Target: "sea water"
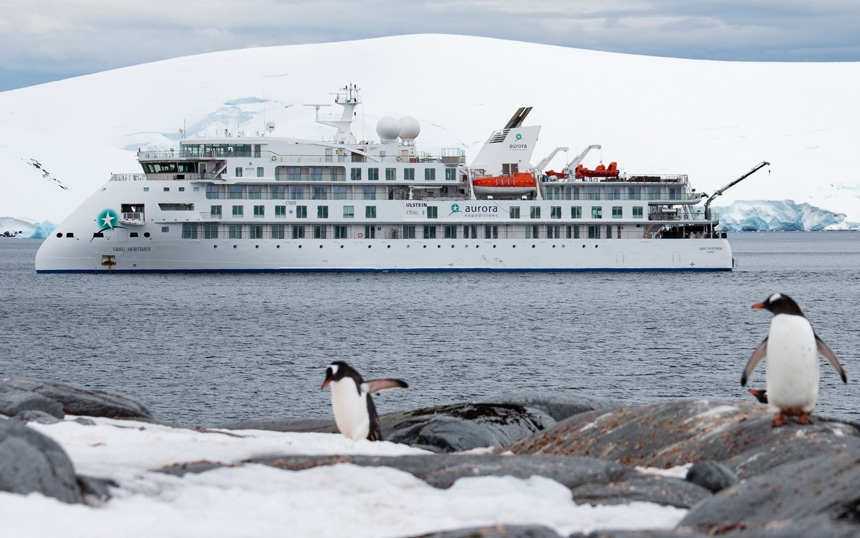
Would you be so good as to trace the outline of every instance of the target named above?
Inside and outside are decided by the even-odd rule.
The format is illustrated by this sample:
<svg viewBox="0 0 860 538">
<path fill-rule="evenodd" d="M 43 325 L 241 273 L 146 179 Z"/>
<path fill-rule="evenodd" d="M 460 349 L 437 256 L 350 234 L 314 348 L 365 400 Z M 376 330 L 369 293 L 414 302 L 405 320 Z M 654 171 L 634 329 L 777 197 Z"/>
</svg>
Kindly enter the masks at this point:
<svg viewBox="0 0 860 538">
<path fill-rule="evenodd" d="M 385 392 L 375 400 L 381 413 L 471 400 L 493 394 L 523 390 L 584 395 L 641 403 L 687 398 L 753 401 L 739 380 L 748 356 L 767 334 L 771 314 L 750 307 L 777 291 L 793 296 L 843 364 L 850 381 L 846 386 L 823 360 L 817 413 L 858 420 L 860 396 L 860 232 L 733 233 L 729 235 L 737 265 L 732 273 L 492 273 L 286 274 L 35 274 L 33 263 L 39 240 L 0 239 L 0 377 L 36 378 L 120 393 L 142 402 L 158 420 L 205 426 L 263 417 L 331 418 L 329 392 L 320 390 L 328 362 L 345 359 L 367 378 L 396 377 L 408 381 L 409 389 Z M 764 389 L 764 364 L 752 374 L 749 386 Z"/>
</svg>

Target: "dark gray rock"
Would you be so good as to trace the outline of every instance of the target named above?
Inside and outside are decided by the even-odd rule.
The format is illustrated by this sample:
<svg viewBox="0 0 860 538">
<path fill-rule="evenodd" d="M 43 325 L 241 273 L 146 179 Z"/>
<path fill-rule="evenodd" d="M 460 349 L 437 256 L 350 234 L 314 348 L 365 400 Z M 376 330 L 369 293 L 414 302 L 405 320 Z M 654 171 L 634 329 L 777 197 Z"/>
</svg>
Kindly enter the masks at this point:
<svg viewBox="0 0 860 538">
<path fill-rule="evenodd" d="M 517 454 L 589 456 L 633 466 L 638 465 L 665 468 L 701 461 L 718 461 L 735 471 L 741 479 L 751 477 L 783 464 L 827 452 L 837 452 L 860 447 L 860 434 L 854 425 L 815 418 L 815 425 L 790 424 L 779 428 L 771 427 L 772 415 L 765 407 L 755 403 L 694 400 L 682 400 L 657 404 L 633 406 L 605 411 L 594 411 L 574 416 L 552 427 L 511 444 L 507 449 Z"/>
<path fill-rule="evenodd" d="M 120 418 L 151 418 L 150 412 L 140 403 L 120 395 L 98 390 L 89 390 L 58 383 L 45 382 L 20 378 L 7 378 L 0 381 L 4 386 L 41 395 L 60 403 L 64 412 L 68 414 Z"/>
<path fill-rule="evenodd" d="M 841 454 L 812 457 L 802 461 L 781 466 L 771 470 L 767 474 L 746 480 L 707 499 L 692 508 L 679 525 L 679 529 L 699 532 L 714 533 L 720 529 L 771 530 L 788 526 L 810 524 L 806 519 L 826 516 L 832 521 L 840 523 L 833 530 L 839 533 L 846 523 L 853 527 L 856 535 L 860 534 L 860 450 L 849 450 Z"/>
<path fill-rule="evenodd" d="M 437 455 L 431 456 L 278 456 L 251 459 L 248 463 L 258 463 L 295 471 L 319 466 L 346 463 L 363 466 L 386 466 L 407 472 L 437 488 L 448 488 L 459 478 L 485 476 L 511 476 L 524 479 L 534 476 L 541 476 L 558 482 L 571 490 L 573 501 L 582 504 L 621 504 L 633 501 L 640 501 L 687 508 L 710 496 L 707 490 L 683 480 L 643 474 L 629 467 L 589 458 L 480 455 Z M 201 472 L 213 469 L 212 465 L 205 462 L 198 465 L 165 468 L 161 471 L 180 476 L 188 472 Z"/>
<path fill-rule="evenodd" d="M 118 488 L 119 486 L 114 480 L 78 475 L 77 480 L 81 492 L 84 497 L 91 497 L 102 502 L 111 499 L 110 488 Z"/>
<path fill-rule="evenodd" d="M 560 421 L 578 414 L 594 410 L 613 409 L 624 406 L 624 402 L 584 395 L 566 394 L 557 394 L 534 391 L 522 391 L 516 392 L 500 393 L 477 399 L 475 403 L 505 404 L 518 405 L 528 408 L 536 409 L 545 413 L 555 420 Z"/>
<path fill-rule="evenodd" d="M 428 408 L 398 415 L 389 415 L 383 424 L 382 430 L 386 440 L 438 452 L 455 452 L 487 447 L 500 448 L 516 440 L 541 430 L 555 423 L 551 417 L 540 411 L 513 404 L 497 404 L 464 403 L 445 406 Z"/>
<path fill-rule="evenodd" d="M 548 527 L 537 525 L 497 525 L 489 527 L 474 528 L 446 531 L 421 535 L 414 538 L 558 538 L 559 536 L 554 530 Z"/>
<path fill-rule="evenodd" d="M 693 464 L 688 471 L 685 480 L 703 487 L 714 493 L 736 484 L 739 480 L 738 476 L 730 469 L 726 466 L 718 462 L 712 461 L 700 461 Z"/>
<path fill-rule="evenodd" d="M 16 414 L 13 419 L 24 423 L 33 422 L 44 424 L 53 424 L 62 422 L 62 420 L 46 412 L 37 410 L 25 410 Z"/>
<path fill-rule="evenodd" d="M 296 432 L 305 433 L 309 432 L 326 433 L 336 433 L 338 430 L 333 420 L 319 419 L 275 418 L 263 418 L 261 419 L 252 419 L 234 422 L 213 426 L 215 428 L 238 430 L 260 430 L 286 432 Z"/>
<path fill-rule="evenodd" d="M 24 411 L 39 411 L 50 415 L 60 419 L 64 418 L 63 406 L 58 402 L 41 394 L 18 388 L 0 381 L 0 414 L 12 417 Z"/>
<path fill-rule="evenodd" d="M 67 503 L 81 503 L 81 494 L 72 463 L 59 444 L 52 439 L 16 421 L 10 420 L 0 420 L 0 491 L 21 494 L 37 492 Z"/>
</svg>

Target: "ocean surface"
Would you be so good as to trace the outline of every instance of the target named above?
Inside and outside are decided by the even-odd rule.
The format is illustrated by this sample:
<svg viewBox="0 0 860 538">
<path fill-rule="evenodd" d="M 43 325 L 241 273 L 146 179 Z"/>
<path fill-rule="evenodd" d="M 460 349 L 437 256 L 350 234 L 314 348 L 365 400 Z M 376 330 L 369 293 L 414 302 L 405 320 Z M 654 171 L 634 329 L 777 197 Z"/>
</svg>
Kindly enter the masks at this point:
<svg viewBox="0 0 860 538">
<path fill-rule="evenodd" d="M 328 362 L 338 359 L 352 363 L 366 378 L 397 377 L 408 381 L 409 389 L 384 392 L 375 400 L 380 413 L 453 403 L 504 392 L 526 390 L 587 395 L 642 403 L 687 398 L 753 401 L 738 380 L 750 354 L 766 335 L 772 314 L 750 308 L 776 290 L 793 296 L 801 305 L 821 338 L 831 346 L 850 377 L 846 386 L 823 359 L 817 414 L 860 420 L 860 232 L 751 233 L 729 234 L 738 268 L 728 273 L 199 274 L 36 275 L 32 262 L 41 240 L 0 239 L 0 377 L 26 377 L 121 393 L 143 403 L 158 420 L 205 426 L 263 417 L 331 418 L 329 392 L 320 390 Z M 765 388 L 763 363 L 751 376 L 750 387 Z"/>
</svg>

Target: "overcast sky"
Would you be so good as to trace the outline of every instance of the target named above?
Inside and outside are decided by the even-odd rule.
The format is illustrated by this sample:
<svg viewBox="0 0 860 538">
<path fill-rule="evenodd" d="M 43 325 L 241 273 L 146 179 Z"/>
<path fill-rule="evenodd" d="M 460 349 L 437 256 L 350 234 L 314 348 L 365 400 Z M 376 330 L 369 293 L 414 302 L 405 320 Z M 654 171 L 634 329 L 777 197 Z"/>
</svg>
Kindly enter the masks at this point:
<svg viewBox="0 0 860 538">
<path fill-rule="evenodd" d="M 855 0 L 802 0 L 514 0 L 367 0 L 350 2 L 343 0 L 154 0 L 129 2 L 125 0 L 0 0 L 0 91 L 100 71 L 193 54 L 241 48 L 339 41 L 406 34 L 427 33 L 474 35 L 604 51 L 683 58 L 746 61 L 860 61 L 860 3 Z M 528 66 L 511 66 L 528 74 Z M 427 50 L 425 59 L 432 61 L 432 50 Z"/>
</svg>

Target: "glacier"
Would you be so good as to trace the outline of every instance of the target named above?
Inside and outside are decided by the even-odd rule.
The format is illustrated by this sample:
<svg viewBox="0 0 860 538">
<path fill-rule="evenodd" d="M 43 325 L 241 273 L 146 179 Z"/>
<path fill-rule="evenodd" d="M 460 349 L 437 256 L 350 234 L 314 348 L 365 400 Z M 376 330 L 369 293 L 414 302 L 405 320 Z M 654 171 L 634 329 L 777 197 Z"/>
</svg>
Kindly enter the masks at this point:
<svg viewBox="0 0 860 538">
<path fill-rule="evenodd" d="M 728 231 L 801 231 L 844 230 L 860 228 L 860 224 L 848 222 L 846 214 L 823 209 L 807 203 L 797 203 L 791 200 L 776 201 L 772 200 L 740 200 L 727 205 L 713 208 L 720 221 L 717 230 Z"/>
</svg>

